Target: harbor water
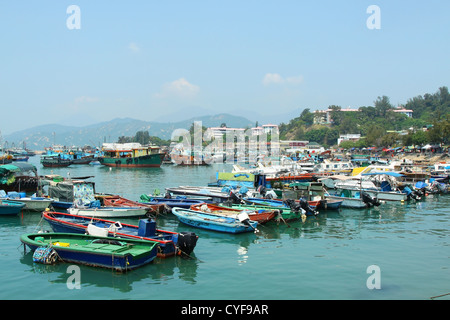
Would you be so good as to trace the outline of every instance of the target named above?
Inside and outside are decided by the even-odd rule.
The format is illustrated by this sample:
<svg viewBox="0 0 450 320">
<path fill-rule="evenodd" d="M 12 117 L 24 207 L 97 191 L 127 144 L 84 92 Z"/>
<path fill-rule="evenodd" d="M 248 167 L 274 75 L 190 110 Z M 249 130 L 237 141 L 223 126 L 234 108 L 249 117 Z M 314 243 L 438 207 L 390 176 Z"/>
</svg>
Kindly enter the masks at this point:
<svg viewBox="0 0 450 320">
<path fill-rule="evenodd" d="M 51 229 L 38 213 L 24 212 L 16 217 L 0 217 L 1 252 L 0 257 L 1 300 L 43 300 L 108 299 L 151 300 L 392 300 L 411 300 L 448 299 L 450 290 L 450 250 L 449 241 L 450 219 L 450 195 L 429 195 L 424 201 L 399 203 L 384 203 L 377 207 L 362 210 L 342 209 L 335 211 L 323 211 L 316 217 L 308 217 L 305 221 L 270 223 L 259 226 L 259 232 L 233 235 L 197 229 L 182 224 L 172 215 L 157 218 L 158 228 L 173 231 L 193 231 L 200 237 L 191 259 L 179 257 L 164 259 L 157 258 L 151 264 L 123 274 L 104 269 L 80 266 L 80 287 L 71 286 L 70 264 L 43 265 L 32 262 L 32 253 L 24 248 L 19 239 L 22 234 Z M 231 171 L 231 166 L 222 164 L 200 167 L 180 167 L 173 165 L 164 165 L 160 168 L 138 169 L 110 168 L 101 166 L 75 165 L 65 168 L 42 168 L 37 155 L 28 161 L 35 164 L 40 175 L 57 174 L 67 177 L 94 176 L 96 192 L 118 194 L 132 200 L 138 200 L 141 194 L 164 192 L 164 188 L 185 185 L 205 186 L 214 180 L 216 171 Z M 116 219 L 122 222 L 137 224 L 137 219 Z"/>
</svg>

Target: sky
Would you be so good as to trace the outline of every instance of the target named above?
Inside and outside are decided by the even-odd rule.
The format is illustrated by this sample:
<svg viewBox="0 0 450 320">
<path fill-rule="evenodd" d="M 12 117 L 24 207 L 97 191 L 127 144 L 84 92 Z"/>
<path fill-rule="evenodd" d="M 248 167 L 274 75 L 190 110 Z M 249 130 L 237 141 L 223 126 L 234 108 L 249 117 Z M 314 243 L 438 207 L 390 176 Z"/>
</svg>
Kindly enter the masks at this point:
<svg viewBox="0 0 450 320">
<path fill-rule="evenodd" d="M 312 111 L 325 109 L 330 105 L 355 108 L 372 105 L 378 96 L 386 95 L 394 105 L 404 104 L 410 98 L 427 93 L 435 93 L 439 87 L 450 85 L 450 34 L 450 1 L 377 1 L 351 0 L 343 1 L 257 0 L 123 1 L 1 1 L 0 6 L 0 103 L 2 114 L 0 118 L 0 132 L 4 135 L 39 125 L 56 124 L 80 126 L 126 117 L 150 121 L 168 122 L 188 119 L 195 116 L 229 113 L 266 123 L 279 121 L 284 116 L 286 122 L 308 108 Z M 374 4 L 378 10 L 370 10 Z"/>
</svg>

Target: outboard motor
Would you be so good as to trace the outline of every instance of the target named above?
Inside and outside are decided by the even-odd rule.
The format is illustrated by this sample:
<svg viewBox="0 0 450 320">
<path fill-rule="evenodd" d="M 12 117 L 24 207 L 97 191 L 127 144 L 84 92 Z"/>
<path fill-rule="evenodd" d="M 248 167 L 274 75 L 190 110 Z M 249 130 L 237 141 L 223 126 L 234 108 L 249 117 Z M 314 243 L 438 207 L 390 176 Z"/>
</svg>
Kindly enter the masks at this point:
<svg viewBox="0 0 450 320">
<path fill-rule="evenodd" d="M 283 200 L 283 203 L 287 205 L 292 211 L 296 211 L 297 212 L 301 209 L 300 205 L 295 202 L 295 201 L 291 199 L 290 199 Z"/>
<path fill-rule="evenodd" d="M 257 190 L 263 198 L 265 197 L 266 193 L 266 188 L 264 186 L 260 185 Z"/>
<path fill-rule="evenodd" d="M 362 192 L 361 195 L 361 197 L 363 201 L 368 207 L 373 206 L 379 206 L 381 204 L 379 200 L 376 198 L 372 198 L 368 193 L 364 192 Z"/>
<path fill-rule="evenodd" d="M 408 199 L 420 200 L 421 198 L 421 197 L 417 191 L 412 191 L 407 185 L 403 190 L 402 192 L 407 194 Z"/>
<path fill-rule="evenodd" d="M 238 196 L 235 192 L 230 191 L 229 199 L 231 202 L 231 203 L 235 204 L 239 204 L 243 203 L 242 199 L 239 194 Z"/>
<path fill-rule="evenodd" d="M 168 192 L 166 192 L 164 196 L 165 199 L 171 199 L 172 197 L 170 193 Z"/>
<path fill-rule="evenodd" d="M 306 200 L 302 199 L 300 199 L 300 207 L 304 210 L 305 210 L 307 216 L 310 216 L 314 215 L 314 216 L 318 215 L 318 211 L 314 210 L 308 203 Z"/>
<path fill-rule="evenodd" d="M 193 232 L 182 232 L 178 234 L 178 248 L 181 253 L 188 255 L 190 255 L 193 251 L 196 245 L 198 238 L 198 236 Z"/>
</svg>

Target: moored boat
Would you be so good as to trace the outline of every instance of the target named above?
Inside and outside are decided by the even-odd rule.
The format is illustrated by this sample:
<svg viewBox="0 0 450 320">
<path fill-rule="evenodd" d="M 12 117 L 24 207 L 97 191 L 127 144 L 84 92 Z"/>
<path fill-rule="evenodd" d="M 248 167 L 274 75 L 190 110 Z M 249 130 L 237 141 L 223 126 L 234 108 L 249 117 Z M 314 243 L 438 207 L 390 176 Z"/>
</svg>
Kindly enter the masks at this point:
<svg viewBox="0 0 450 320">
<path fill-rule="evenodd" d="M 244 212 L 248 214 L 250 220 L 258 222 L 259 224 L 263 224 L 275 218 L 279 212 L 278 210 L 262 210 L 264 209 L 249 211 L 251 210 L 242 210 L 227 208 L 213 204 L 204 203 L 200 204 L 192 205 L 189 209 L 201 212 L 208 212 L 220 215 L 235 217 L 239 215 L 240 213 Z"/>
<path fill-rule="evenodd" d="M 155 146 L 143 146 L 138 143 L 126 143 L 122 144 L 118 143 L 103 143 L 103 156 L 98 158 L 99 162 L 105 166 L 116 167 L 127 167 L 131 168 L 146 167 L 160 167 L 165 156 L 165 153 L 161 152 L 159 147 Z"/>
<path fill-rule="evenodd" d="M 273 210 L 278 209 L 279 211 L 275 220 L 278 218 L 285 221 L 293 221 L 302 219 L 307 217 L 303 209 L 299 208 L 292 209 L 292 208 L 277 207 L 272 207 L 268 206 L 251 204 L 233 204 L 224 202 L 218 205 L 226 208 L 230 208 L 240 210 L 250 210 L 248 211 L 257 210 Z"/>
<path fill-rule="evenodd" d="M 25 206 L 25 204 L 23 203 L 12 201 L 0 199 L 0 216 L 11 215 L 17 215 Z"/>
<path fill-rule="evenodd" d="M 95 207 L 87 207 L 89 208 L 82 207 L 78 207 L 74 206 L 67 209 L 68 213 L 73 215 L 77 215 L 91 217 L 111 218 L 124 217 L 139 217 L 146 216 L 147 208 L 143 207 L 107 207 L 103 206 Z"/>
<path fill-rule="evenodd" d="M 43 155 L 42 157 L 41 155 L 40 163 L 45 167 L 67 167 L 71 165 L 73 160 L 69 159 L 65 159 L 63 158 L 59 155 Z"/>
<path fill-rule="evenodd" d="M 206 201 L 196 199 L 178 198 L 173 198 L 157 197 L 149 196 L 144 194 L 140 196 L 140 201 L 138 202 L 147 205 L 163 205 L 169 207 L 169 208 L 178 207 L 189 209 L 192 205 L 205 203 L 204 202 Z"/>
<path fill-rule="evenodd" d="M 50 225 L 54 232 L 73 233 L 83 234 L 87 232 L 94 233 L 94 231 L 110 237 L 130 238 L 156 241 L 159 243 L 158 256 L 164 258 L 183 253 L 184 254 L 190 255 L 195 248 L 198 238 L 194 233 L 188 232 L 183 232 L 179 233 L 157 229 L 155 220 L 149 219 L 141 219 L 137 226 L 120 222 L 96 218 L 78 216 L 65 213 L 47 211 L 43 213 L 43 217 Z"/>
<path fill-rule="evenodd" d="M 24 203 L 25 205 L 24 210 L 35 211 L 43 211 L 49 207 L 52 203 L 54 200 L 50 198 L 44 197 L 36 197 L 32 196 L 30 197 L 23 197 L 15 199 L 9 199 L 10 201 L 20 203 Z"/>
<path fill-rule="evenodd" d="M 235 234 L 240 233 L 257 231 L 256 227 L 259 224 L 255 221 L 250 221 L 247 215 L 241 216 L 242 218 L 229 217 L 187 209 L 174 207 L 171 212 L 183 223 L 193 227 L 215 231 Z"/>
<path fill-rule="evenodd" d="M 156 214 L 165 213 L 169 208 L 163 203 L 149 204 L 130 200 L 125 198 L 118 195 L 104 195 L 96 194 L 96 198 L 100 200 L 104 206 L 117 207 L 143 207 L 147 209 L 147 214 Z"/>
<path fill-rule="evenodd" d="M 24 234 L 20 237 L 20 241 L 34 252 L 33 257 L 33 261 L 48 264 L 52 264 L 59 260 L 63 262 L 81 264 L 97 267 L 109 268 L 121 272 L 132 270 L 147 264 L 153 261 L 157 255 L 158 242 L 154 241 L 131 239 L 114 239 L 106 237 L 101 237 L 89 235 L 83 235 L 72 233 L 34 233 L 30 234 Z"/>
</svg>

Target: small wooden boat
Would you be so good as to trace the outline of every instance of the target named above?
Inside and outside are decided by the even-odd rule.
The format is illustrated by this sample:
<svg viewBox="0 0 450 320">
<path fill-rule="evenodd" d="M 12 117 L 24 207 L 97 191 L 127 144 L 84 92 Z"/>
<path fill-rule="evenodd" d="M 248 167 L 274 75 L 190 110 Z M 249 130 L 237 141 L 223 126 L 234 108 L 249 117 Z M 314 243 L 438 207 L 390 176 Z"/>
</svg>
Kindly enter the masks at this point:
<svg viewBox="0 0 450 320">
<path fill-rule="evenodd" d="M 314 216 L 319 213 L 312 207 L 311 207 L 307 201 L 302 199 L 298 200 L 293 200 L 289 199 L 283 200 L 272 199 L 252 198 L 247 198 L 242 200 L 247 204 L 258 206 L 262 206 L 271 208 L 288 210 L 299 211 L 300 207 L 303 210 L 305 215 L 310 216 Z"/>
<path fill-rule="evenodd" d="M 50 198 L 44 197 L 35 197 L 31 196 L 33 197 L 23 197 L 15 199 L 8 199 L 11 201 L 25 204 L 24 210 L 35 211 L 43 211 L 48 208 L 52 203 L 55 200 Z"/>
<path fill-rule="evenodd" d="M 280 219 L 286 221 L 293 221 L 301 219 L 306 218 L 305 211 L 300 208 L 293 209 L 286 207 L 287 208 L 281 207 L 273 207 L 261 205 L 249 204 L 234 204 L 225 202 L 218 205 L 223 207 L 241 210 L 274 210 L 276 209 L 280 211 L 275 219 L 279 218 Z"/>
<path fill-rule="evenodd" d="M 309 206 L 311 210 L 317 209 L 315 210 L 323 209 L 334 210 L 338 210 L 343 201 L 341 200 L 321 199 L 319 200 L 312 200 L 306 201 Z M 259 204 L 273 206 L 277 206 L 275 207 L 281 206 L 285 207 L 287 205 L 280 199 L 270 199 L 252 198 L 243 199 L 247 202 L 254 204 Z M 299 200 L 295 200 L 295 204 L 302 204 L 306 207 L 305 203 L 303 203 Z"/>
<path fill-rule="evenodd" d="M 346 190 L 340 190 L 333 193 L 329 193 L 325 194 L 325 200 L 335 200 L 342 201 L 341 207 L 345 208 L 360 209 L 367 208 L 380 205 L 380 201 L 377 199 L 372 197 L 363 191 L 360 193 L 352 195 L 350 191 Z"/>
<path fill-rule="evenodd" d="M 234 233 L 232 234 L 240 233 L 257 231 L 256 227 L 259 224 L 255 221 L 251 221 L 248 216 L 241 216 L 241 218 L 229 217 L 187 209 L 175 207 L 171 211 L 179 220 L 181 222 L 190 226 L 209 230 L 227 233 Z"/>
<path fill-rule="evenodd" d="M 230 198 L 230 192 L 221 191 L 224 189 L 220 187 L 208 187 L 186 186 L 181 186 L 177 187 L 166 188 L 167 192 L 178 195 L 184 195 L 198 197 L 206 197 L 211 198 L 213 202 L 218 203 L 226 201 Z"/>
<path fill-rule="evenodd" d="M 17 215 L 25 206 L 25 204 L 23 203 L 18 202 L 14 201 L 0 199 L 0 216 L 11 215 Z"/>
<path fill-rule="evenodd" d="M 333 199 L 320 199 L 322 200 L 318 200 L 314 201 L 315 200 L 308 201 L 308 204 L 313 208 L 317 210 L 338 210 L 341 206 L 343 202 L 343 200 Z"/>
<path fill-rule="evenodd" d="M 193 205 L 189 208 L 194 211 L 213 213 L 219 215 L 223 215 L 228 216 L 235 217 L 243 212 L 247 213 L 250 219 L 250 220 L 258 222 L 259 224 L 263 224 L 268 222 L 276 217 L 279 211 L 277 210 L 258 210 L 250 211 L 227 208 L 213 204 L 202 203 L 204 204 L 199 204 Z"/>
<path fill-rule="evenodd" d="M 68 213 L 73 215 L 77 215 L 91 217 L 109 218 L 128 217 L 136 217 L 145 216 L 147 212 L 147 208 L 143 207 L 106 207 L 103 206 L 99 207 L 92 207 L 88 208 L 76 207 L 71 207 L 67 209 Z"/>
<path fill-rule="evenodd" d="M 189 209 L 192 205 L 205 203 L 205 201 L 201 200 L 194 199 L 180 198 L 173 198 L 157 197 L 149 196 L 144 194 L 140 196 L 140 198 L 139 203 L 149 205 L 164 205 L 171 208 L 175 207 L 179 207 L 187 209 Z"/>
<path fill-rule="evenodd" d="M 98 267 L 110 268 L 117 271 L 122 272 L 134 269 L 147 264 L 153 261 L 157 255 L 158 242 L 154 241 L 131 239 L 114 239 L 106 237 L 101 237 L 89 235 L 83 235 L 72 233 L 35 233 L 33 234 L 25 234 L 20 237 L 20 241 L 34 252 L 33 257 L 33 261 L 48 264 L 52 264 L 59 260 L 64 262 L 81 264 Z"/>
<path fill-rule="evenodd" d="M 165 203 L 161 203 L 151 204 L 140 202 L 130 200 L 125 198 L 118 195 L 102 195 L 96 194 L 96 198 L 101 200 L 104 206 L 115 207 L 142 207 L 146 208 L 148 214 L 157 214 L 164 213 L 170 211 L 168 207 Z"/>
<path fill-rule="evenodd" d="M 195 233 L 189 232 L 183 232 L 179 233 L 157 229 L 155 220 L 149 219 L 140 219 L 138 226 L 108 220 L 72 215 L 65 213 L 47 211 L 43 213 L 43 219 L 49 223 L 54 232 L 73 233 L 83 234 L 87 232 L 91 233 L 102 234 L 103 236 L 140 239 L 159 242 L 158 257 L 165 258 L 183 253 L 189 256 L 195 248 L 198 238 Z"/>
</svg>

